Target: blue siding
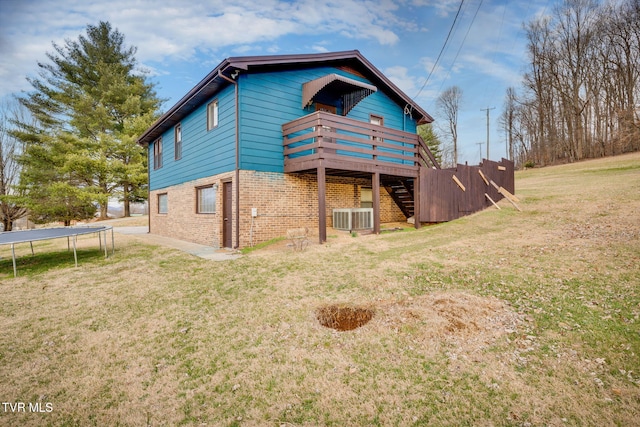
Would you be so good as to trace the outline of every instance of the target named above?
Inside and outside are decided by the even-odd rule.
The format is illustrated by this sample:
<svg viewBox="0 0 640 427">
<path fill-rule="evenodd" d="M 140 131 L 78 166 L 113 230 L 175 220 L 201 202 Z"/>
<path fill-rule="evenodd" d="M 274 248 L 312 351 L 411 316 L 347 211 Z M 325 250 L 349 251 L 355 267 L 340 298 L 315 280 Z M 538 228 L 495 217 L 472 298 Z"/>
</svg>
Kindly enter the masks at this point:
<svg viewBox="0 0 640 427">
<path fill-rule="evenodd" d="M 331 67 L 322 67 L 311 69 L 240 75 L 240 169 L 270 172 L 284 172 L 283 143 L 281 125 L 312 112 L 310 108 L 302 109 L 302 84 L 330 73 L 342 74 L 350 78 L 370 83 L 365 79 Z M 404 108 L 398 105 L 379 89 L 378 91 L 361 101 L 349 112 L 348 117 L 368 123 L 370 113 L 384 117 L 384 127 L 416 133 L 416 122 L 403 114 Z"/>
<path fill-rule="evenodd" d="M 302 109 L 302 84 L 330 73 L 342 74 L 350 78 L 370 83 L 365 79 L 331 67 L 321 67 L 310 69 L 261 73 L 240 74 L 238 81 L 240 109 L 240 169 L 284 173 L 283 141 L 281 126 L 285 123 L 313 112 L 313 107 Z M 235 166 L 235 122 L 234 85 L 229 85 L 182 120 L 182 157 L 179 161 L 174 159 L 174 130 L 170 129 L 163 134 L 163 168 L 153 170 L 153 144 L 149 145 L 150 190 L 154 190 L 234 170 Z M 384 126 L 413 133 L 417 130 L 415 120 L 403 114 L 404 106 L 399 106 L 384 93 L 379 90 L 360 102 L 349 112 L 348 117 L 369 123 L 369 114 L 375 114 L 384 117 Z M 211 131 L 206 131 L 206 105 L 214 99 L 219 99 L 219 126 Z"/>
<path fill-rule="evenodd" d="M 175 161 L 174 144 L 174 132 L 173 128 L 164 133 L 162 137 L 163 145 L 163 168 L 153 170 L 153 144 L 149 145 L 150 190 L 154 190 L 209 176 L 235 170 L 235 110 L 234 87 L 231 85 L 222 90 L 218 95 L 213 97 L 181 121 L 182 129 L 182 158 Z M 217 99 L 219 102 L 219 126 L 207 132 L 206 108 L 209 102 Z"/>
</svg>

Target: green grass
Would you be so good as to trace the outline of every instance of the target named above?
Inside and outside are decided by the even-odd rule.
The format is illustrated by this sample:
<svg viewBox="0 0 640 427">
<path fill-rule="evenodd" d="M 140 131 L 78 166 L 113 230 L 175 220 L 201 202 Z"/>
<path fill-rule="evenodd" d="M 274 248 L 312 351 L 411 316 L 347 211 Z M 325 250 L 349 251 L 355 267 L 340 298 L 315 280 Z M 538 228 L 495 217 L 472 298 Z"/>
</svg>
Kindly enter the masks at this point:
<svg viewBox="0 0 640 427">
<path fill-rule="evenodd" d="M 31 276 L 42 274 L 53 269 L 66 269 L 70 267 L 74 267 L 75 263 L 73 252 L 64 250 L 60 251 L 24 255 L 16 258 L 16 266 L 18 275 Z M 92 263 L 105 258 L 104 251 L 98 250 L 84 249 L 82 250 L 77 250 L 77 260 L 79 265 L 85 263 Z M 7 258 L 6 255 L 0 262 L 0 277 L 13 277 L 13 263 L 10 253 Z"/>
<path fill-rule="evenodd" d="M 251 247 L 242 248 L 240 251 L 243 254 L 248 254 L 256 250 L 263 249 L 277 243 L 285 240 L 285 237 L 277 237 L 264 242 L 262 242 Z"/>
<path fill-rule="evenodd" d="M 518 172 L 515 184 L 524 212 L 517 212 L 508 204 L 448 223 L 409 232 L 337 237 L 298 253 L 274 241 L 231 262 L 211 262 L 163 247 L 145 245 L 130 236 L 116 235 L 116 253 L 105 260 L 102 252 L 87 245 L 76 269 L 65 245 L 21 250 L 18 279 L 12 277 L 11 258 L 0 261 L 0 318 L 4 333 L 0 346 L 0 395 L 5 402 L 52 402 L 54 411 L 46 414 L 0 413 L 0 425 L 186 425 L 296 425 L 411 425 L 415 426 L 634 425 L 640 412 L 640 269 L 640 194 L 639 155 Z M 318 307 L 328 303 L 367 305 L 375 309 L 375 317 L 366 325 L 348 333 L 322 328 L 313 315 Z"/>
</svg>

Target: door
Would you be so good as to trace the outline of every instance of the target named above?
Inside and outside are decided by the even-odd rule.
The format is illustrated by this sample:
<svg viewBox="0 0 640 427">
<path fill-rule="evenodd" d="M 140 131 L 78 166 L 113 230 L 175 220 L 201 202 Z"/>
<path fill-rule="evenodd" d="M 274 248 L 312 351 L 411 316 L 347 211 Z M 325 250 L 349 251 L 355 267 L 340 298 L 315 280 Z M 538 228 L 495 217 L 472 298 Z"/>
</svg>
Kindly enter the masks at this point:
<svg viewBox="0 0 640 427">
<path fill-rule="evenodd" d="M 232 241 L 232 193 L 232 182 L 223 182 L 223 187 L 223 247 L 227 248 L 231 248 L 233 244 Z"/>
</svg>

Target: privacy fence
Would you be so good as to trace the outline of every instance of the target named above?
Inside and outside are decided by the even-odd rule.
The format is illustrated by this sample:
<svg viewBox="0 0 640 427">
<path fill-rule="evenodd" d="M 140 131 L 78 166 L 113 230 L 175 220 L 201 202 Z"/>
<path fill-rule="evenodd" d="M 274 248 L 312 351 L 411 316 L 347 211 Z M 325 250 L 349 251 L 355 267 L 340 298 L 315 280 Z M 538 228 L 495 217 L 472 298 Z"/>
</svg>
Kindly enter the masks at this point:
<svg viewBox="0 0 640 427">
<path fill-rule="evenodd" d="M 455 168 L 447 169 L 439 169 L 421 168 L 419 181 L 420 191 L 420 198 L 419 221 L 425 223 L 446 222 L 482 210 L 492 205 L 491 199 L 496 202 L 504 197 L 503 193 L 498 190 L 501 188 L 512 194 L 514 193 L 514 163 L 504 158 L 499 162 L 485 160 L 478 166 L 459 165 Z"/>
</svg>

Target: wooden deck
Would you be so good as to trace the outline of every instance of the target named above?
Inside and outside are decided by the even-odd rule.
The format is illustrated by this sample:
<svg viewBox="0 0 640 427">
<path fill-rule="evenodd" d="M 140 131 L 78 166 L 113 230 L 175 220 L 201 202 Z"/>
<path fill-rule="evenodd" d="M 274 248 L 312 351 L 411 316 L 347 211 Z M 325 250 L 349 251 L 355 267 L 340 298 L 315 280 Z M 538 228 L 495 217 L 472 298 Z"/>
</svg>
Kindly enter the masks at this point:
<svg viewBox="0 0 640 427">
<path fill-rule="evenodd" d="M 327 172 L 336 171 L 370 174 L 375 173 L 392 176 L 418 178 L 420 166 L 439 166 L 424 143 L 418 135 L 351 119 L 325 112 L 318 111 L 283 125 L 284 163 L 285 173 L 314 171 L 321 165 Z"/>
<path fill-rule="evenodd" d="M 380 233 L 380 187 L 384 187 L 407 217 L 414 216 L 416 229 L 423 223 L 429 223 L 449 221 L 478 211 L 490 206 L 491 200 L 499 200 L 504 196 L 496 191 L 500 187 L 514 193 L 514 163 L 506 159 L 496 162 L 486 160 L 479 166 L 459 165 L 455 168 L 442 170 L 423 140 L 417 135 L 347 118 L 326 112 L 316 112 L 282 125 L 285 173 L 311 173 L 317 175 L 318 187 L 319 243 L 326 241 L 326 175 L 367 177 L 371 179 L 374 217 L 374 233 Z"/>
</svg>

